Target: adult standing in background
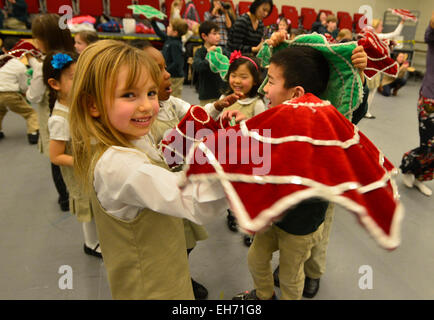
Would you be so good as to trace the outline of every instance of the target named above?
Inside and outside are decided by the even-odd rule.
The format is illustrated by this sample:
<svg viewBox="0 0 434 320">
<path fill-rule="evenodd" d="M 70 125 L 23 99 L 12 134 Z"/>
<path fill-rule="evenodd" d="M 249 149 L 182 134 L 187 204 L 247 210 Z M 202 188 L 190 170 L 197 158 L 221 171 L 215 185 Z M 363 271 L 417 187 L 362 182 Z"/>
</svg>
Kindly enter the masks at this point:
<svg viewBox="0 0 434 320">
<path fill-rule="evenodd" d="M 211 21 L 217 24 L 219 28 L 220 40 L 218 45 L 222 47 L 226 47 L 228 36 L 229 30 L 231 29 L 232 25 L 235 20 L 235 16 L 233 14 L 231 6 L 229 3 L 223 3 L 219 0 L 211 0 L 211 6 L 209 11 L 205 12 L 204 18 L 208 21 Z"/>
<path fill-rule="evenodd" d="M 326 32 L 327 14 L 324 12 L 322 11 L 318 13 L 316 20 L 312 25 L 311 32 L 312 33 L 317 32 L 315 33 L 323 34 Z"/>
<path fill-rule="evenodd" d="M 270 15 L 273 7 L 273 0 L 255 0 L 251 5 L 248 12 L 237 18 L 232 27 L 229 33 L 229 39 L 228 37 L 227 47 L 229 51 L 239 50 L 244 54 L 250 53 L 254 54 L 258 53 L 262 46 L 263 42 L 262 40 L 264 32 L 264 26 L 262 20 Z"/>
<path fill-rule="evenodd" d="M 426 72 L 421 86 L 417 109 L 418 109 L 419 134 L 420 138 L 420 146 L 404 154 L 402 160 L 400 168 L 403 174 L 403 182 L 408 187 L 416 187 L 422 193 L 427 196 L 432 196 L 432 190 L 422 183 L 422 181 L 429 181 L 433 179 L 434 163 L 434 73 L 434 10 L 432 13 L 430 23 L 425 33 L 425 41 L 428 45 L 426 65 Z"/>
</svg>

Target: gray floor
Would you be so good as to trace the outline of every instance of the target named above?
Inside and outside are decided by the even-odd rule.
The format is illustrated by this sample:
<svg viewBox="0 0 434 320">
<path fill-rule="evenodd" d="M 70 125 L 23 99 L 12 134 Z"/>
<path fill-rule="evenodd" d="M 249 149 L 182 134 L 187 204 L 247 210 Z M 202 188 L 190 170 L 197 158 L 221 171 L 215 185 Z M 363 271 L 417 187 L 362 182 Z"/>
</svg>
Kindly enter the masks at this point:
<svg viewBox="0 0 434 320">
<path fill-rule="evenodd" d="M 52 181 L 48 159 L 38 153 L 37 148 L 28 144 L 25 135 L 25 122 L 18 116 L 10 111 L 4 120 L 4 132 L 6 137 L 0 144 L 0 299 L 111 299 L 104 266 L 100 260 L 83 254 L 83 237 L 80 224 L 68 213 L 62 213 L 57 204 L 56 192 Z M 432 271 L 434 263 L 434 196 L 430 198 L 423 195 L 416 190 L 404 187 L 399 176 L 398 185 L 406 213 L 402 228 L 402 244 L 397 250 L 390 252 L 381 249 L 358 224 L 354 216 L 340 208 L 337 209 L 329 246 L 327 269 L 321 281 L 321 288 L 315 299 L 434 299 L 434 275 Z M 206 225 L 210 235 L 208 240 L 201 242 L 191 254 L 190 263 L 193 277 L 209 288 L 209 299 L 229 299 L 238 292 L 252 288 L 252 281 L 246 263 L 247 247 L 243 245 L 241 235 L 229 232 L 223 218 Z M 361 121 L 360 128 L 385 154 L 398 167 L 402 154 L 418 145 L 418 133 L 416 105 L 420 83 L 411 82 L 395 97 L 386 98 L 378 95 L 374 98 L 373 112 L 378 119 Z M 59 281 L 63 275 L 58 269 L 66 265 L 72 268 L 72 289 L 59 289 Z M 363 289 L 358 285 L 366 276 L 365 266 L 372 267 L 372 289 Z M 197 94 L 188 86 L 184 86 L 183 98 L 193 103 L 198 103 Z M 277 264 L 278 255 L 273 257 L 273 265 Z M 434 189 L 434 183 L 429 181 L 428 186 Z"/>
</svg>

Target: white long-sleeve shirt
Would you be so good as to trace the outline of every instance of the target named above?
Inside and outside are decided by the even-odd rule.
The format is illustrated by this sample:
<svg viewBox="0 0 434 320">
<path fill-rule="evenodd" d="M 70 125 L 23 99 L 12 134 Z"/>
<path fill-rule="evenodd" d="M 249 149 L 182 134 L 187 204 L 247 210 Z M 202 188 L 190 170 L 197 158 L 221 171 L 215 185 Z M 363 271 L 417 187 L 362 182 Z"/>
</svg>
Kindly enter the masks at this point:
<svg viewBox="0 0 434 320">
<path fill-rule="evenodd" d="M 385 39 L 392 39 L 400 35 L 404 26 L 404 24 L 403 23 L 399 23 L 397 27 L 393 32 L 387 33 L 377 33 L 378 38 L 382 40 Z"/>
<path fill-rule="evenodd" d="M 159 101 L 160 108 L 157 118 L 163 121 L 168 121 L 173 120 L 172 114 L 167 110 L 173 108 L 174 108 L 175 113 L 180 121 L 185 115 L 191 106 L 191 104 L 181 99 L 176 97 L 170 96 L 171 97 L 167 100 L 163 101 Z"/>
<path fill-rule="evenodd" d="M 0 92 L 20 92 L 25 93 L 28 86 L 27 82 L 30 77 L 26 74 L 27 70 L 26 66 L 16 58 L 12 58 L 3 65 L 0 69 Z"/>
<path fill-rule="evenodd" d="M 43 77 L 42 64 L 44 64 L 36 59 L 37 58 L 32 57 L 28 60 L 30 65 L 33 69 L 33 73 L 31 81 L 26 93 L 27 98 L 32 104 L 36 104 L 40 103 L 43 99 L 46 89 L 46 87 L 43 81 Z"/>
<path fill-rule="evenodd" d="M 157 150 L 155 150 L 149 137 L 145 135 L 143 139 L 133 142 L 142 150 L 146 150 L 146 154 L 136 149 L 121 147 L 111 147 L 105 151 L 96 164 L 94 172 L 94 186 L 98 199 L 105 210 L 110 214 L 120 219 L 127 221 L 133 220 L 144 207 L 160 213 L 187 219 L 199 224 L 205 223 L 217 215 L 223 214 L 229 206 L 220 182 L 200 182 L 190 183 L 181 190 L 179 185 L 185 174 L 181 172 L 174 173 L 151 163 L 148 156 L 161 161 Z"/>
<path fill-rule="evenodd" d="M 214 102 L 205 105 L 204 108 L 213 119 L 216 120 L 221 116 L 224 110 L 217 110 L 214 106 Z M 267 109 L 262 99 L 257 99 L 257 100 L 254 107 L 253 117 L 260 113 L 266 110 Z M 257 97 L 251 97 L 239 100 L 238 99 L 238 103 L 247 105 L 248 104 L 252 103 L 256 98 Z M 226 97 L 227 96 L 223 95 L 218 99 L 220 100 Z"/>
</svg>

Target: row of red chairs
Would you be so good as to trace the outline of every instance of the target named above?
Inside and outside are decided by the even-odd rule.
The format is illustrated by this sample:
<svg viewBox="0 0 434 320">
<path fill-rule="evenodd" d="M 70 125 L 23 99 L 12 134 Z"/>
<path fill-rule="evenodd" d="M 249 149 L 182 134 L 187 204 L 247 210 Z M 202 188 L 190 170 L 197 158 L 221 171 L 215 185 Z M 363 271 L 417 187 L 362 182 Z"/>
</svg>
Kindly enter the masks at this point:
<svg viewBox="0 0 434 320">
<path fill-rule="evenodd" d="M 82 15 L 101 16 L 104 12 L 104 7 L 103 0 L 29 0 L 25 0 L 27 4 L 29 14 L 48 13 L 59 13 L 59 8 L 64 5 L 69 5 L 74 9 L 73 2 L 76 2 L 78 11 L 77 14 Z M 126 7 L 134 3 L 132 0 L 108 0 L 109 4 L 110 16 L 115 17 L 124 17 L 132 14 L 132 10 Z M 147 4 L 152 6 L 159 10 L 160 10 L 160 5 L 159 0 L 137 0 L 137 4 Z M 4 8 L 4 0 L 0 0 L 0 8 Z M 41 9 L 41 2 L 45 3 L 46 10 Z"/>
<path fill-rule="evenodd" d="M 41 13 L 40 2 L 45 2 L 46 13 L 59 13 L 59 8 L 63 5 L 69 5 L 73 8 L 73 1 L 77 3 L 78 14 L 85 15 L 99 16 L 103 14 L 104 10 L 103 0 L 25 0 L 28 6 L 28 12 L 31 14 Z M 301 8 L 300 15 L 295 6 L 282 5 L 281 10 L 281 14 L 292 21 L 292 28 L 297 29 L 301 27 L 306 30 L 310 30 L 317 17 L 317 12 L 312 8 Z M 338 24 L 339 29 L 347 28 L 356 32 L 360 32 L 359 21 L 364 15 L 356 13 L 351 17 L 350 13 L 342 11 L 337 12 Z M 121 17 L 130 16 L 133 12 L 126 7 L 132 4 L 134 0 L 108 0 L 110 16 L 114 17 Z M 193 0 L 200 18 L 203 22 L 205 12 L 210 10 L 210 0 Z M 222 0 L 230 3 L 234 11 L 239 15 L 241 15 L 248 11 L 252 1 L 240 1 L 238 4 L 238 10 L 236 10 L 232 0 Z M 275 23 L 279 15 L 277 7 L 274 5 L 271 14 L 262 22 L 267 26 Z M 160 10 L 160 0 L 137 0 L 137 4 L 148 4 Z M 171 6 L 174 0 L 165 0 L 167 14 L 170 18 L 170 12 Z M 327 14 L 333 14 L 333 11 L 321 9 L 319 12 L 323 11 Z M 182 14 L 185 8 L 185 0 L 183 0 L 181 14 Z M 0 0 L 0 8 L 4 5 L 3 0 Z"/>
<path fill-rule="evenodd" d="M 300 16 L 297 9 L 295 6 L 282 5 L 281 10 L 281 15 L 285 16 L 285 18 L 290 19 L 292 28 L 298 29 L 300 26 L 306 30 L 311 30 L 313 24 L 316 20 L 317 14 L 324 11 L 327 15 L 331 15 L 334 13 L 330 10 L 321 9 L 318 13 L 317 13 L 315 9 L 303 7 L 300 11 Z M 354 30 L 356 33 L 360 33 L 359 21 L 364 15 L 357 13 L 355 13 L 352 18 L 350 12 L 338 11 L 336 16 L 338 20 L 338 28 L 341 29 L 345 28 L 350 30 Z M 265 26 L 275 23 L 279 15 L 277 8 L 274 4 L 272 12 L 263 22 Z M 240 1 L 238 7 L 238 14 L 240 15 L 248 11 L 252 2 L 246 1 Z"/>
<path fill-rule="evenodd" d="M 291 20 L 292 28 L 297 29 L 301 26 L 304 30 L 311 30 L 312 24 L 316 21 L 317 13 L 314 8 L 301 8 L 300 16 L 297 9 L 295 6 L 282 5 L 280 13 Z M 360 32 L 359 21 L 364 15 L 356 13 L 352 17 L 349 12 L 340 11 L 337 12 L 338 24 L 338 28 L 341 29 L 346 28 L 356 32 L 356 33 Z M 200 17 L 201 21 L 203 21 L 205 12 L 210 10 L 210 0 L 193 0 Z M 232 0 L 222 0 L 229 3 L 230 3 L 235 13 L 242 15 L 248 11 L 252 1 L 240 1 L 238 4 L 238 10 L 236 10 Z M 268 26 L 275 23 L 279 16 L 278 8 L 274 5 L 271 13 L 263 22 L 265 26 Z M 165 0 L 168 16 L 170 16 L 171 3 L 175 0 Z M 325 12 L 328 16 L 334 13 L 330 10 L 320 9 L 319 12 Z M 185 8 L 185 1 L 183 0 L 181 14 Z"/>
</svg>

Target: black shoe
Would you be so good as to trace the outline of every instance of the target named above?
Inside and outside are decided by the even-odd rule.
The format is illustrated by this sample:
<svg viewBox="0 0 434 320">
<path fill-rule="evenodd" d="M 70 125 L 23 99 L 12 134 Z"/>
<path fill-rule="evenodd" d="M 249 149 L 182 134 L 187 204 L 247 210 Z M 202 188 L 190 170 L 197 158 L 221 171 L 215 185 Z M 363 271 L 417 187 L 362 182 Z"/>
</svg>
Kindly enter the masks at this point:
<svg viewBox="0 0 434 320">
<path fill-rule="evenodd" d="M 29 144 L 36 144 L 38 143 L 39 135 L 39 131 L 37 131 L 34 133 L 27 134 Z"/>
<path fill-rule="evenodd" d="M 61 211 L 66 212 L 68 212 L 70 208 L 69 207 L 69 200 L 64 200 L 66 201 L 59 201 L 59 206 L 60 204 Z"/>
<path fill-rule="evenodd" d="M 0 139 L 3 139 L 4 137 L 4 133 L 0 131 Z"/>
<path fill-rule="evenodd" d="M 319 289 L 319 287 L 320 279 L 312 279 L 308 277 L 305 277 L 305 281 L 303 293 L 303 297 L 309 298 L 313 298 L 317 293 Z"/>
<path fill-rule="evenodd" d="M 245 235 L 243 237 L 243 241 L 246 246 L 249 247 L 250 247 L 253 241 L 253 237 L 255 236 L 251 236 Z"/>
<path fill-rule="evenodd" d="M 280 287 L 279 274 L 279 266 L 276 266 L 278 267 L 274 270 L 273 274 L 274 284 L 276 287 Z"/>
<path fill-rule="evenodd" d="M 261 300 L 257 297 L 256 293 L 256 289 L 252 290 L 243 292 L 238 294 L 231 299 L 233 300 Z M 274 292 L 273 295 L 269 300 L 278 300 Z"/>
<path fill-rule="evenodd" d="M 84 252 L 89 255 L 96 256 L 94 257 L 102 258 L 102 254 L 100 252 L 96 251 L 98 249 L 99 245 L 98 243 L 97 246 L 93 249 L 90 248 L 85 245 L 87 244 L 84 244 Z"/>
<path fill-rule="evenodd" d="M 227 225 L 230 231 L 234 232 L 238 232 L 238 230 L 235 218 L 232 214 L 230 210 L 226 210 L 228 211 L 227 220 Z"/>
<path fill-rule="evenodd" d="M 208 295 L 208 291 L 204 286 L 192 279 L 191 278 L 193 289 L 194 295 L 196 300 L 202 300 L 206 299 Z"/>
</svg>

